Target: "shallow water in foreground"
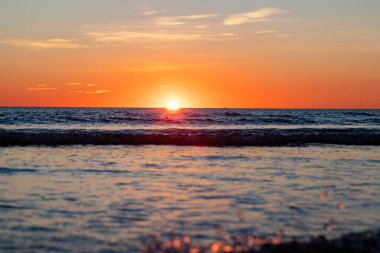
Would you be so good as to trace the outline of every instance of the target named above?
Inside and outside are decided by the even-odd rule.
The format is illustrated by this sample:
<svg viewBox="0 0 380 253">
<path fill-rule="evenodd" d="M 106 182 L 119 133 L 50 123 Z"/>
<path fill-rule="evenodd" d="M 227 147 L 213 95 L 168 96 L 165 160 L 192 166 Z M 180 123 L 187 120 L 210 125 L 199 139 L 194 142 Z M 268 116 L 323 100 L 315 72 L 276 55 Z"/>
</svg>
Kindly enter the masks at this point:
<svg viewBox="0 0 380 253">
<path fill-rule="evenodd" d="M 332 238 L 348 232 L 378 229 L 380 221 L 380 149 L 375 146 L 314 146 L 301 147 L 241 147 L 237 148 L 158 146 L 74 146 L 52 147 L 12 147 L 0 148 L 0 251 L 11 249 L 19 251 L 95 252 L 105 250 L 116 252 L 125 250 L 129 252 L 138 251 L 150 235 L 160 231 L 163 237 L 178 234 L 189 235 L 200 244 L 207 244 L 219 238 L 218 229 L 234 234 L 246 235 L 250 233 L 270 235 L 282 229 L 285 236 L 303 238 L 323 233 Z"/>
</svg>

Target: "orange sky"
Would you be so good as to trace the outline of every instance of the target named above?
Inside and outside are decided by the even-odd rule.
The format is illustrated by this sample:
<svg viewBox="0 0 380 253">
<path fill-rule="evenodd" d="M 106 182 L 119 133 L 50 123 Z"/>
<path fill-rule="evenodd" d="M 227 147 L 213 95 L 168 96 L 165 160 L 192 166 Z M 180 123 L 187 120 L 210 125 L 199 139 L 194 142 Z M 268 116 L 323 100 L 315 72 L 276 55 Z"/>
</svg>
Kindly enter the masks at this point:
<svg viewBox="0 0 380 253">
<path fill-rule="evenodd" d="M 167 1 L 114 1 L 107 3 L 98 0 L 81 2 L 82 8 L 70 0 L 63 3 L 50 3 L 46 0 L 39 0 L 34 3 L 24 0 L 17 3 L 6 0 L 0 14 L 5 17 L 0 27 L 3 32 L 0 36 L 0 106 L 68 106 L 129 107 L 164 107 L 169 100 L 176 100 L 184 107 L 305 108 L 380 108 L 380 30 L 379 5 L 376 1 L 365 0 L 359 5 L 351 0 L 330 2 L 325 0 L 309 6 L 301 1 L 261 1 L 257 3 L 237 1 L 232 4 L 226 0 L 206 2 L 194 1 L 192 5 Z M 85 15 L 81 10 L 88 4 Z"/>
</svg>

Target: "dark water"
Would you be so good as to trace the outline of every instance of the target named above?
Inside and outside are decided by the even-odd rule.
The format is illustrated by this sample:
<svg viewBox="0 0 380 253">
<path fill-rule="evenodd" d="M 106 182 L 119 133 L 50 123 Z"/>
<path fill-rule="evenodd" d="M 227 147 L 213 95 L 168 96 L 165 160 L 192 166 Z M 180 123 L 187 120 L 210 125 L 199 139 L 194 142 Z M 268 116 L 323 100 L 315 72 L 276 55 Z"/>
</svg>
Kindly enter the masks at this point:
<svg viewBox="0 0 380 253">
<path fill-rule="evenodd" d="M 197 128 L 220 128 L 227 127 L 231 128 L 252 127 L 297 126 L 320 127 L 344 126 L 361 127 L 369 127 L 380 126 L 380 110 L 288 110 L 284 109 L 280 110 L 276 109 L 183 109 L 179 112 L 175 113 L 168 112 L 164 109 L 138 109 L 116 108 L 0 108 L 0 124 L 7 126 L 21 127 L 26 126 L 32 127 L 33 126 L 58 127 L 71 128 L 75 126 L 79 126 L 89 128 L 93 127 L 100 128 L 113 129 L 117 127 L 134 128 L 138 127 L 145 128 L 164 128 L 168 127 Z"/>
<path fill-rule="evenodd" d="M 176 235 L 188 235 L 198 244 L 205 245 L 229 235 L 272 235 L 282 230 L 284 241 L 294 237 L 304 241 L 306 237 L 324 234 L 330 238 L 340 237 L 343 233 L 378 229 L 380 225 L 380 186 L 379 110 L 263 110 L 189 109 L 174 113 L 158 109 L 103 109 L 1 108 L 0 116 L 0 252 L 139 252 L 150 236 L 159 234 L 163 239 Z M 145 145 L 141 144 L 169 144 L 165 145 Z"/>
<path fill-rule="evenodd" d="M 159 144 L 182 145 L 219 146 L 255 146 L 298 145 L 311 143 L 357 145 L 380 145 L 380 110 L 269 110 L 247 109 L 183 109 L 177 112 L 169 112 L 164 109 L 136 109 L 114 108 L 105 109 L 93 108 L 1 108 L 0 113 L 0 145 L 29 145 L 106 144 Z"/>
</svg>

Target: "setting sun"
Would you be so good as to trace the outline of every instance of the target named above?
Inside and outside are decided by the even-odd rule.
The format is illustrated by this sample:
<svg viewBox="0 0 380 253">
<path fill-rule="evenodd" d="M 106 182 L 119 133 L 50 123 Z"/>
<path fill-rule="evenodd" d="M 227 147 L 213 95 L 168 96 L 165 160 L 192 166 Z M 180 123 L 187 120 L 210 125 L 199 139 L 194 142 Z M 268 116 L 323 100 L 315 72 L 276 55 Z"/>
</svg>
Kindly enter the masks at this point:
<svg viewBox="0 0 380 253">
<path fill-rule="evenodd" d="M 28 248 L 43 253 L 66 251 L 153 253 L 266 252 L 327 252 L 343 253 L 380 252 L 380 183 L 380 143 L 380 0 L 250 0 L 205 0 L 181 1 L 159 0 L 64 0 L 0 0 L 0 252 L 24 252 Z"/>
<path fill-rule="evenodd" d="M 174 111 L 179 110 L 180 108 L 180 106 L 178 102 L 174 101 L 170 101 L 167 105 L 167 110 Z"/>
</svg>

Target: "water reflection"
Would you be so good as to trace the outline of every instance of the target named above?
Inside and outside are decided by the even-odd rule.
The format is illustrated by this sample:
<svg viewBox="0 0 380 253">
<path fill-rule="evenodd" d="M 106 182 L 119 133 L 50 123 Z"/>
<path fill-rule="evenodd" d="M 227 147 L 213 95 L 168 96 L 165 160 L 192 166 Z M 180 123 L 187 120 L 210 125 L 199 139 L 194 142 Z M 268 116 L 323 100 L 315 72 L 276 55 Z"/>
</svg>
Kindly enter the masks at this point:
<svg viewBox="0 0 380 253">
<path fill-rule="evenodd" d="M 242 235 L 245 240 L 254 240 L 257 245 L 262 239 L 276 243 L 294 236 L 301 237 L 327 233 L 329 237 L 339 236 L 343 233 L 370 229 L 379 224 L 380 198 L 379 149 L 375 147 L 325 146 L 266 148 L 230 148 L 151 146 L 109 146 L 105 147 L 85 146 L 55 147 L 13 147 L 0 149 L 0 245 L 8 245 L 20 250 L 41 245 L 50 245 L 70 251 L 73 247 L 85 247 L 91 251 L 110 250 L 121 251 L 127 249 L 138 251 L 141 247 L 141 243 L 149 235 L 159 233 L 165 242 L 175 237 L 171 247 L 181 247 L 191 240 L 204 245 L 219 241 L 224 241 L 212 247 L 227 250 L 231 248 L 232 235 Z M 248 239 L 251 233 L 261 235 Z M 178 233 L 186 236 L 177 238 Z"/>
</svg>

